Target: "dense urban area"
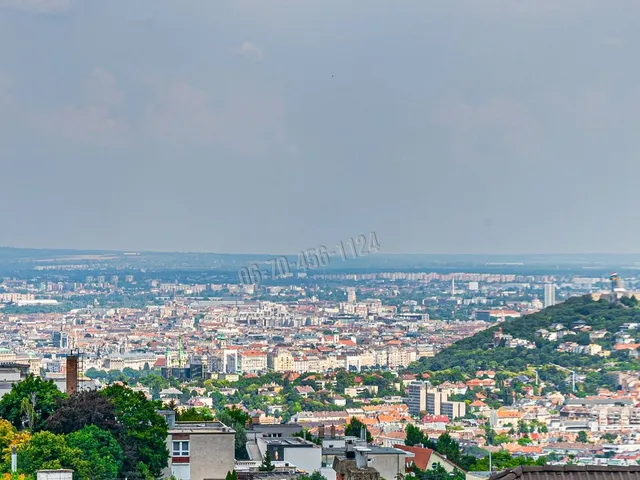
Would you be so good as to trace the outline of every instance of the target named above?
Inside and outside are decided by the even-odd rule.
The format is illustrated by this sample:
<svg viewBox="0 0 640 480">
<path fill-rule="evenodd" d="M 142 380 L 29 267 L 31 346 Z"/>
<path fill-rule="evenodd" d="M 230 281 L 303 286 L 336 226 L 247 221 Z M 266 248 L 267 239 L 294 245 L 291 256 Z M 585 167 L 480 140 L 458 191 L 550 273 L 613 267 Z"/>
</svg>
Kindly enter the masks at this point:
<svg viewBox="0 0 640 480">
<path fill-rule="evenodd" d="M 0 480 L 640 480 L 640 263 L 634 209 L 640 175 L 640 61 L 640 0 L 0 0 Z"/>
<path fill-rule="evenodd" d="M 506 264 L 477 266 L 477 271 L 454 271 L 455 265 L 422 271 L 384 270 L 366 265 L 347 271 L 306 264 L 306 272 L 260 277 L 260 283 L 247 283 L 244 271 L 267 269 L 271 259 L 238 259 L 238 268 L 195 269 L 172 257 L 160 268 L 143 262 L 140 254 L 54 256 L 27 260 L 5 249 L 0 286 L 0 441 L 7 473 L 17 461 L 17 471 L 30 476 L 45 468 L 71 468 L 79 478 L 273 478 L 323 477 L 329 480 L 355 478 L 365 470 L 375 478 L 482 479 L 493 471 L 523 465 L 572 465 L 633 466 L 640 460 L 640 384 L 639 380 L 640 314 L 636 277 L 613 274 L 584 275 L 571 266 L 557 273 L 540 273 L 546 267 Z"/>
</svg>

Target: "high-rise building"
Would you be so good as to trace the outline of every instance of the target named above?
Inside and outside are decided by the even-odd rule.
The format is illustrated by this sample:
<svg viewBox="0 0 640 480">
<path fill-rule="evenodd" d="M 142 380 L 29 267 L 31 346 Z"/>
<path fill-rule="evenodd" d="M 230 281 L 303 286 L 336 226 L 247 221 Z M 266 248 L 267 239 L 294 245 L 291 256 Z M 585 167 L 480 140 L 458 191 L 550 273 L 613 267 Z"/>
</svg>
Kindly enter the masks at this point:
<svg viewBox="0 0 640 480">
<path fill-rule="evenodd" d="M 546 308 L 552 306 L 556 304 L 555 295 L 555 285 L 551 283 L 546 283 L 544 286 L 544 307 Z"/>
<path fill-rule="evenodd" d="M 69 348 L 68 337 L 68 333 L 59 331 L 54 331 L 52 337 L 52 343 L 54 348 L 65 349 Z"/>
<path fill-rule="evenodd" d="M 429 414 L 434 415 L 439 415 L 441 408 L 441 404 L 443 400 L 446 401 L 447 397 L 440 389 L 433 389 L 427 391 L 426 400 L 426 410 Z"/>
<path fill-rule="evenodd" d="M 464 417 L 466 414 L 466 402 L 443 401 L 441 404 L 440 415 L 445 415 L 451 420 L 458 418 Z"/>
<path fill-rule="evenodd" d="M 348 288 L 347 291 L 347 302 L 350 303 L 356 303 L 356 292 L 355 288 Z"/>
<path fill-rule="evenodd" d="M 425 382 L 417 381 L 409 383 L 407 405 L 410 414 L 417 415 L 426 410 L 427 400 L 427 386 Z"/>
<path fill-rule="evenodd" d="M 452 419 L 466 416 L 466 404 L 462 402 L 449 401 L 447 396 L 451 393 L 451 389 L 433 388 L 429 388 L 426 382 L 413 381 L 408 385 L 408 394 L 407 405 L 410 414 L 417 415 L 423 412 L 433 415 L 445 415 Z"/>
</svg>

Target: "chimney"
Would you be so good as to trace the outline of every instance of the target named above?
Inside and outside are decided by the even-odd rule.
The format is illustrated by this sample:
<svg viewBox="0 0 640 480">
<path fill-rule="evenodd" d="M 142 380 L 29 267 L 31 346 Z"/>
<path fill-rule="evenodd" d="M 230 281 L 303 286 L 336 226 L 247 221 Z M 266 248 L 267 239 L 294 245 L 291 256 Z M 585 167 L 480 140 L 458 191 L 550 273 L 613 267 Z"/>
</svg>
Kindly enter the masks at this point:
<svg viewBox="0 0 640 480">
<path fill-rule="evenodd" d="M 319 426 L 318 431 L 318 436 L 320 439 L 324 439 L 325 435 L 325 425 L 323 424 Z"/>
<path fill-rule="evenodd" d="M 345 448 L 345 458 L 350 459 L 355 459 L 355 453 L 354 444 L 353 440 L 348 440 L 346 441 Z"/>
<path fill-rule="evenodd" d="M 77 393 L 78 387 L 78 355 L 68 355 L 66 361 L 66 393 L 69 395 L 73 395 Z"/>
<path fill-rule="evenodd" d="M 17 455 L 16 446 L 12 446 L 11 449 L 11 470 L 13 473 L 17 472 Z"/>
<path fill-rule="evenodd" d="M 330 428 L 330 433 L 331 439 L 335 439 L 336 437 L 336 431 L 335 424 L 332 424 Z"/>
<path fill-rule="evenodd" d="M 360 448 L 357 450 L 356 459 L 356 464 L 359 469 L 367 468 L 369 466 L 368 463 L 369 459 L 368 458 L 369 453 L 371 450 L 367 448 Z"/>
</svg>

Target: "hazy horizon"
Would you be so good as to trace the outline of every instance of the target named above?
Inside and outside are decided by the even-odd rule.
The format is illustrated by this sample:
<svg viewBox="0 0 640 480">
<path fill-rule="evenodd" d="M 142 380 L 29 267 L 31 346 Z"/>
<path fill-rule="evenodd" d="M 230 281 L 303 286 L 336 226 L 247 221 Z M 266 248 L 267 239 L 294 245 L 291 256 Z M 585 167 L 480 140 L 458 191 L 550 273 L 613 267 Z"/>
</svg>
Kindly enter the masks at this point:
<svg viewBox="0 0 640 480">
<path fill-rule="evenodd" d="M 285 251 L 229 252 L 185 250 L 160 250 L 138 249 L 111 249 L 89 248 L 68 248 L 62 247 L 58 248 L 42 247 L 18 247 L 10 245 L 0 245 L 0 249 L 31 250 L 46 252 L 52 251 L 63 252 L 89 252 L 135 254 L 180 254 L 227 255 L 231 256 L 235 255 L 262 256 L 277 255 L 298 256 L 301 250 L 316 249 L 321 245 L 313 245 L 309 247 L 287 252 Z M 431 252 L 391 252 L 382 251 L 368 253 L 363 257 L 376 256 L 390 256 L 453 257 L 563 257 L 625 257 L 640 256 L 640 252 L 589 252 L 577 253 L 555 252 L 532 252 L 524 253 L 478 252 L 474 253 L 464 252 L 441 253 Z M 351 251 L 347 249 L 347 261 L 353 261 Z M 329 256 L 339 257 L 341 253 L 332 251 Z"/>
<path fill-rule="evenodd" d="M 347 3 L 331 0 L 320 3 L 289 0 L 219 0 L 215 2 L 153 0 L 93 2 L 74 0 L 0 0 L 0 172 L 0 245 L 30 248 L 133 251 L 291 254 L 323 244 L 329 247 L 359 234 L 375 231 L 383 254 L 555 255 L 633 252 L 640 231 L 632 211 L 640 169 L 640 148 L 634 138 L 640 124 L 640 68 L 633 60 L 640 33 L 635 26 L 640 4 L 586 0 L 477 0 L 455 1 L 407 0 L 400 5 L 378 0 Z"/>
</svg>

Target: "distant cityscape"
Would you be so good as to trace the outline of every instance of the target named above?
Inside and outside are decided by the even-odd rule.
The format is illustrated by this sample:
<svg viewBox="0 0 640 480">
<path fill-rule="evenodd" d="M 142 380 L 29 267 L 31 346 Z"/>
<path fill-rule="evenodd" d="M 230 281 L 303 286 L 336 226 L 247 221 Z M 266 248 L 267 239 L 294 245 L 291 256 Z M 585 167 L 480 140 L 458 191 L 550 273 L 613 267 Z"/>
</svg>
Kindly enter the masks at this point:
<svg viewBox="0 0 640 480">
<path fill-rule="evenodd" d="M 99 268 L 66 263 L 37 265 L 5 275 L 0 284 L 0 400 L 11 393 L 16 382 L 34 375 L 53 382 L 59 391 L 76 395 L 123 382 L 150 401 L 162 402 L 167 423 L 170 452 L 166 475 L 178 478 L 220 478 L 233 470 L 257 479 L 267 451 L 280 471 L 316 471 L 329 480 L 341 478 L 338 458 L 347 449 L 377 460 L 377 472 L 384 477 L 406 473 L 383 460 L 404 465 L 429 451 L 438 468 L 470 478 L 485 478 L 491 468 L 482 463 L 490 452 L 523 462 L 545 461 L 562 465 L 574 458 L 583 465 L 634 465 L 640 457 L 640 381 L 637 373 L 640 321 L 620 323 L 617 331 L 594 327 L 556 309 L 576 298 L 634 313 L 640 277 L 619 275 L 529 274 L 522 263 L 520 273 L 408 271 L 314 271 L 247 284 L 235 275 L 237 271 L 181 270 L 179 256 L 160 270 L 142 267 L 124 272 L 113 265 Z M 494 368 L 435 368 L 449 350 L 490 331 L 485 349 L 512 351 L 514 357 L 533 351 L 557 356 L 558 361 L 511 371 L 495 357 Z M 233 462 L 217 467 L 190 447 L 196 435 L 230 451 Z M 456 462 L 429 443 L 447 434 L 467 457 Z M 204 423 L 198 430 L 186 420 L 224 418 L 233 408 L 247 417 L 247 424 Z M 574 368 L 561 357 L 604 359 L 612 368 L 603 376 L 587 364 Z M 541 315 L 557 315 L 559 320 L 520 334 L 508 332 Z M 371 438 L 348 433 L 356 419 Z M 413 443 L 413 426 L 425 440 Z M 239 429 L 244 432 L 239 450 L 235 444 Z"/>
</svg>

